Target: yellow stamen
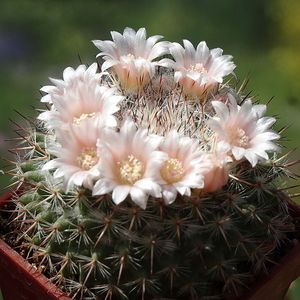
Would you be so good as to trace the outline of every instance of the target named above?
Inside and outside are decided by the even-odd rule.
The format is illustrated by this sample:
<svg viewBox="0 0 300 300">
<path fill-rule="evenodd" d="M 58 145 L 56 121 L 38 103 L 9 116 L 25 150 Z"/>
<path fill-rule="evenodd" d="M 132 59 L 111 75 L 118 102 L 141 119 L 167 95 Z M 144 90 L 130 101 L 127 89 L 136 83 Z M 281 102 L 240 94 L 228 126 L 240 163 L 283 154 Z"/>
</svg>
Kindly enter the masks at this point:
<svg viewBox="0 0 300 300">
<path fill-rule="evenodd" d="M 141 179 L 144 173 L 144 164 L 134 157 L 135 156 L 130 155 L 129 157 L 128 155 L 128 160 L 123 160 L 122 162 L 118 162 L 118 165 L 120 165 L 119 171 L 119 175 L 122 183 L 125 184 L 131 185 L 135 183 L 137 181 Z"/>
<path fill-rule="evenodd" d="M 190 66 L 191 68 L 187 70 L 189 74 L 190 73 L 197 73 L 206 74 L 207 72 L 207 71 L 203 66 L 201 63 L 197 63 L 196 65 L 192 66 L 192 65 Z"/>
<path fill-rule="evenodd" d="M 169 184 L 177 182 L 181 180 L 185 174 L 185 170 L 181 161 L 177 159 L 172 158 L 168 160 L 164 163 L 164 164 L 160 171 L 160 173 L 163 179 Z"/>
<path fill-rule="evenodd" d="M 96 165 L 99 159 L 99 158 L 97 155 L 97 153 L 96 148 L 90 147 L 84 147 L 81 152 L 81 155 L 76 158 L 77 163 L 80 168 L 87 171 L 91 169 L 94 165 Z"/>
<path fill-rule="evenodd" d="M 128 55 L 127 53 L 127 56 L 133 59 L 135 59 L 135 56 L 129 53 Z"/>
<path fill-rule="evenodd" d="M 87 114 L 83 114 L 78 118 L 74 117 L 73 122 L 75 124 L 79 125 L 84 119 L 89 118 L 91 119 L 92 118 L 97 114 L 94 112 L 92 113 Z"/>
<path fill-rule="evenodd" d="M 237 127 L 236 129 L 232 129 L 228 132 L 230 139 L 230 144 L 234 145 L 238 147 L 246 148 L 247 147 L 249 142 L 249 138 L 246 134 L 244 130 L 241 128 Z"/>
</svg>

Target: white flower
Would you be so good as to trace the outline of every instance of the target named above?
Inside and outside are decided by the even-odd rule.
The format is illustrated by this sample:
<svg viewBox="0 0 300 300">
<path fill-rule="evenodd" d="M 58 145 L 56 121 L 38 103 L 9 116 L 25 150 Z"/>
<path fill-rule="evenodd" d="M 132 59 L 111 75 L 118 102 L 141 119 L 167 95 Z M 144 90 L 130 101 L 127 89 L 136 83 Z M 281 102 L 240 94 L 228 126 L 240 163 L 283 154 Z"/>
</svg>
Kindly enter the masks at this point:
<svg viewBox="0 0 300 300">
<path fill-rule="evenodd" d="M 98 166 L 100 155 L 100 151 L 97 147 L 97 141 L 101 136 L 103 128 L 103 123 L 99 118 L 97 123 L 93 120 L 87 119 L 81 122 L 80 126 L 73 124 L 68 124 L 68 131 L 57 128 L 55 133 L 58 141 L 61 146 L 47 148 L 47 151 L 56 157 L 44 165 L 43 169 L 56 169 L 54 173 L 54 178 L 63 177 L 64 181 L 65 191 L 67 192 L 71 189 L 73 185 L 83 186 L 92 190 L 94 181 L 99 178 L 100 174 Z"/>
<path fill-rule="evenodd" d="M 208 169 L 208 164 L 203 160 L 205 153 L 199 150 L 199 143 L 197 139 L 186 137 L 180 137 L 177 131 L 173 129 L 166 135 L 164 142 L 160 145 L 159 149 L 168 154 L 168 158 L 164 163 L 160 170 L 158 175 L 161 182 L 162 194 L 166 204 L 170 204 L 175 201 L 178 192 L 182 195 L 191 196 L 191 188 L 201 189 L 204 185 L 203 179 L 203 175 Z"/>
<path fill-rule="evenodd" d="M 101 50 L 98 56 L 102 56 L 105 60 L 102 66 L 102 72 L 112 67 L 122 84 L 122 86 L 127 89 L 134 89 L 148 83 L 155 73 L 155 67 L 158 62 L 152 62 L 154 59 L 167 53 L 168 53 L 168 42 L 156 42 L 163 37 L 159 35 L 152 36 L 146 39 L 146 32 L 145 28 L 141 28 L 136 32 L 130 28 L 125 28 L 123 35 L 118 32 L 114 31 L 111 32 L 113 42 L 111 41 L 94 40 L 93 42 L 97 48 Z"/>
<path fill-rule="evenodd" d="M 245 158 L 254 166 L 260 161 L 267 160 L 268 156 L 267 152 L 279 152 L 280 150 L 279 146 L 274 143 L 273 140 L 278 140 L 280 136 L 269 128 L 277 121 L 272 117 L 263 117 L 266 111 L 266 105 L 253 105 L 250 99 L 244 101 L 242 105 L 238 105 L 235 98 L 228 93 L 229 105 L 219 101 L 212 101 L 212 104 L 216 112 L 217 116 L 207 121 L 208 125 L 217 133 L 219 139 L 224 141 L 230 145 L 231 151 L 234 158 L 238 160 Z"/>
<path fill-rule="evenodd" d="M 41 101 L 48 100 L 52 105 L 51 110 L 40 114 L 39 118 L 46 121 L 46 128 L 68 127 L 68 123 L 80 124 L 81 121 L 87 118 L 93 118 L 99 116 L 101 113 L 101 117 L 105 119 L 107 126 L 117 126 L 116 118 L 112 115 L 119 110 L 118 103 L 125 98 L 119 95 L 118 96 L 116 89 L 100 85 L 101 74 L 97 73 L 97 64 L 93 63 L 88 69 L 82 65 L 75 70 L 71 68 L 64 69 L 64 80 L 52 80 L 57 86 L 51 86 L 43 87 L 41 91 L 47 91 L 48 95 L 44 96 Z"/>
<path fill-rule="evenodd" d="M 204 41 L 199 43 L 196 50 L 189 40 L 183 40 L 184 48 L 179 43 L 173 43 L 170 47 L 170 52 L 175 60 L 167 59 L 163 59 L 159 64 L 163 66 L 173 68 L 175 71 L 174 78 L 182 87 L 186 93 L 199 99 L 204 99 L 208 93 L 218 86 L 223 81 L 223 77 L 231 73 L 235 67 L 234 63 L 231 60 L 233 56 L 227 55 L 222 55 L 223 50 L 219 48 L 209 50 L 209 49 Z"/>
<path fill-rule="evenodd" d="M 100 82 L 102 74 L 100 73 L 96 74 L 97 65 L 93 64 L 87 69 L 85 65 L 79 65 L 76 70 L 71 67 L 67 67 L 63 72 L 63 79 L 59 79 L 49 78 L 54 85 L 55 86 L 43 86 L 40 90 L 43 92 L 48 93 L 41 98 L 41 102 L 47 102 L 52 103 L 52 97 L 57 94 L 61 95 L 67 90 L 71 89 L 74 85 L 76 85 L 78 80 L 87 81 L 92 79 L 96 81 Z"/>
<path fill-rule="evenodd" d="M 103 135 L 98 144 L 102 154 L 99 166 L 100 167 L 101 177 L 95 184 L 93 191 L 93 195 L 100 195 L 112 192 L 112 199 L 117 204 L 123 201 L 129 195 L 136 204 L 145 209 L 147 204 L 148 195 L 159 197 L 161 196 L 161 190 L 159 184 L 153 179 L 161 167 L 166 157 L 165 153 L 156 150 L 162 139 L 154 134 L 149 136 L 146 128 L 141 128 L 137 130 L 133 121 L 128 118 L 126 118 L 118 133 L 110 128 L 106 128 Z"/>
</svg>

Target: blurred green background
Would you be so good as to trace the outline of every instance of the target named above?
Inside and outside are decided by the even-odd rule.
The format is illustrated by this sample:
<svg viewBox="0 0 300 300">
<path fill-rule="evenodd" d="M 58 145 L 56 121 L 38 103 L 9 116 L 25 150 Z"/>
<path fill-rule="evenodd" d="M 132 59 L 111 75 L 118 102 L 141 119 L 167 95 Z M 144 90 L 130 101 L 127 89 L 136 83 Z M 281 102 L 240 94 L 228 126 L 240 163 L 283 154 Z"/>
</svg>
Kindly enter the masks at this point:
<svg viewBox="0 0 300 300">
<path fill-rule="evenodd" d="M 148 36 L 159 34 L 164 36 L 167 40 L 180 42 L 184 39 L 189 39 L 195 46 L 204 39 L 210 48 L 221 47 L 225 54 L 232 54 L 237 67 L 235 71 L 238 79 L 243 80 L 250 71 L 250 80 L 247 91 L 258 95 L 257 99 L 264 103 L 274 96 L 274 99 L 268 107 L 267 115 L 275 115 L 279 117 L 274 129 L 278 130 L 287 125 L 294 124 L 284 134 L 290 141 L 285 142 L 283 152 L 300 147 L 299 131 L 300 127 L 300 71 L 300 0 L 253 0 L 249 1 L 233 0 L 104 0 L 75 0 L 71 1 L 57 0 L 0 0 L 0 99 L 1 103 L 0 114 L 0 157 L 11 158 L 7 150 L 15 144 L 5 140 L 15 137 L 13 130 L 17 128 L 9 119 L 21 124 L 25 123 L 13 109 L 27 116 L 36 116 L 31 107 L 43 107 L 39 102 L 39 88 L 50 83 L 48 77 L 61 78 L 64 67 L 71 66 L 75 68 L 82 62 L 89 64 L 93 62 L 98 51 L 90 41 L 94 39 L 111 39 L 109 31 L 114 30 L 121 32 L 128 26 L 136 30 L 146 26 Z M 297 282 L 290 291 L 292 299 L 298 299 Z M 4 188 L 8 183 L 8 176 L 2 175 L 0 179 L 0 188 Z M 291 161 L 299 159 L 299 149 L 290 156 Z M 293 188 L 288 193 L 300 193 L 299 188 Z M 8 163 L 1 161 L 0 169 L 4 168 Z M 292 171 L 300 173 L 298 165 Z M 295 180 L 285 186 L 298 184 Z"/>
</svg>

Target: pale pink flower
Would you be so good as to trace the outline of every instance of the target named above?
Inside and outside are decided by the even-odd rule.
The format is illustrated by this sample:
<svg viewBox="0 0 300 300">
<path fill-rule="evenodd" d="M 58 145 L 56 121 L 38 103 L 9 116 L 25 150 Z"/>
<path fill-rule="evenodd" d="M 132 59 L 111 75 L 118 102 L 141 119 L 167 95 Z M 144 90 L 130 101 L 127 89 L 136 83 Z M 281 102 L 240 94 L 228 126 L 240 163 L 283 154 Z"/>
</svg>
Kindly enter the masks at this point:
<svg viewBox="0 0 300 300">
<path fill-rule="evenodd" d="M 117 126 L 116 118 L 112 115 L 119 110 L 118 103 L 125 98 L 117 94 L 116 89 L 100 85 L 101 74 L 97 73 L 97 64 L 95 63 L 88 68 L 82 65 L 75 70 L 71 68 L 67 68 L 64 72 L 64 80 L 51 80 L 57 85 L 42 88 L 42 91 L 47 91 L 49 95 L 43 96 L 42 101 L 48 100 L 52 105 L 51 110 L 40 114 L 39 118 L 46 121 L 46 128 L 52 128 L 62 127 L 66 128 L 68 123 L 80 124 L 83 119 L 100 116 L 105 119 L 107 126 Z"/>
<path fill-rule="evenodd" d="M 209 170 L 204 177 L 204 190 L 211 192 L 219 190 L 223 186 L 228 182 L 229 174 L 229 165 L 233 160 L 228 154 L 230 147 L 228 144 L 223 141 L 219 141 L 213 153 L 207 154 L 205 158 L 206 162 L 210 165 Z"/>
<path fill-rule="evenodd" d="M 58 128 L 56 130 L 56 137 L 61 146 L 51 147 L 46 150 L 48 152 L 56 157 L 45 164 L 44 169 L 56 169 L 53 176 L 57 178 L 63 177 L 65 189 L 67 193 L 73 185 L 82 186 L 92 190 L 94 181 L 99 179 L 100 173 L 98 166 L 100 155 L 100 151 L 97 147 L 97 141 L 101 136 L 103 125 L 99 119 L 98 125 L 94 120 L 86 119 L 81 122 L 80 126 L 73 124 L 68 124 L 68 131 L 62 130 Z"/>
<path fill-rule="evenodd" d="M 100 166 L 101 178 L 95 184 L 93 191 L 93 195 L 100 195 L 112 192 L 112 199 L 117 205 L 124 200 L 130 194 L 131 200 L 144 209 L 146 208 L 148 196 L 161 197 L 161 190 L 159 184 L 155 182 L 154 178 L 166 158 L 166 154 L 157 150 L 158 146 L 161 141 L 161 137 L 154 135 L 148 135 L 148 130 L 144 128 L 137 129 L 133 121 L 126 117 L 121 127 L 119 133 L 109 128 L 104 129 L 104 134 L 97 144 L 102 150 L 102 154 L 100 162 Z"/>
<path fill-rule="evenodd" d="M 157 174 L 160 178 L 163 198 L 167 205 L 175 201 L 178 192 L 182 195 L 190 196 L 192 188 L 202 189 L 204 185 L 203 176 L 208 170 L 208 164 L 203 159 L 206 153 L 200 150 L 198 141 L 199 140 L 187 137 L 180 137 L 177 131 L 173 128 L 167 135 L 159 148 L 163 152 L 167 153 L 168 157 L 161 168 L 158 174 Z"/>
<path fill-rule="evenodd" d="M 240 105 L 237 104 L 236 100 L 232 95 L 228 94 L 229 103 L 226 105 L 225 103 L 218 101 L 211 101 L 217 115 L 207 122 L 210 127 L 217 133 L 218 139 L 225 141 L 226 143 L 230 145 L 232 155 L 237 161 L 245 158 L 250 162 L 252 166 L 256 165 L 258 161 L 263 161 L 268 159 L 268 155 L 267 152 L 279 152 L 280 150 L 279 146 L 272 141 L 280 139 L 280 135 L 269 129 L 277 121 L 272 117 L 263 117 L 266 111 L 266 105 L 259 104 L 257 105 L 253 105 L 250 99 L 246 100 Z"/>
<path fill-rule="evenodd" d="M 100 82 L 102 76 L 101 72 L 96 74 L 97 64 L 93 64 L 87 69 L 85 65 L 79 65 L 76 70 L 71 67 L 67 67 L 63 72 L 63 79 L 59 79 L 49 78 L 54 85 L 50 85 L 44 86 L 40 89 L 43 92 L 48 93 L 41 98 L 41 102 L 45 102 L 52 103 L 52 98 L 54 94 L 63 95 L 65 91 L 71 89 L 75 85 L 76 85 L 79 80 L 83 81 L 92 80 L 90 79 Z"/>
<path fill-rule="evenodd" d="M 102 72 L 112 67 L 125 89 L 135 89 L 138 87 L 148 83 L 155 73 L 155 68 L 158 62 L 151 62 L 155 59 L 167 53 L 168 53 L 168 42 L 156 42 L 163 37 L 159 35 L 152 36 L 146 39 L 146 32 L 145 28 L 141 28 L 136 32 L 130 28 L 125 28 L 123 35 L 119 32 L 113 31 L 111 33 L 113 41 L 94 40 L 93 42 L 97 48 L 102 51 L 97 56 L 103 56 L 105 61 L 102 65 Z"/>
<path fill-rule="evenodd" d="M 183 40 L 184 48 L 179 43 L 173 43 L 170 47 L 170 52 L 175 61 L 168 59 L 161 60 L 160 65 L 167 67 L 173 68 L 175 72 L 174 77 L 175 82 L 179 83 L 185 93 L 192 97 L 202 100 L 206 98 L 207 94 L 213 90 L 218 84 L 223 82 L 223 77 L 233 72 L 235 65 L 231 60 L 233 56 L 229 55 L 222 55 L 223 49 L 217 48 L 210 50 L 209 49 L 204 41 L 199 43 L 196 49 L 194 47 L 191 42 L 187 40 Z"/>
</svg>

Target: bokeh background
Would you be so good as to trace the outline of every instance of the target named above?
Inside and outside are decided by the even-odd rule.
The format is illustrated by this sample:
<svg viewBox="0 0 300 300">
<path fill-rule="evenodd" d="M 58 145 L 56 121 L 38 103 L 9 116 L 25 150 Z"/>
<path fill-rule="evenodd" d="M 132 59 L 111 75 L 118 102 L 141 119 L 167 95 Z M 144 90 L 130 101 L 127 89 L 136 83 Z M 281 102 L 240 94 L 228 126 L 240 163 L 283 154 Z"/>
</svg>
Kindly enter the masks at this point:
<svg viewBox="0 0 300 300">
<path fill-rule="evenodd" d="M 184 39 L 189 39 L 195 46 L 204 39 L 210 48 L 221 47 L 225 54 L 232 54 L 237 67 L 234 73 L 241 82 L 250 72 L 250 80 L 247 90 L 264 104 L 274 97 L 268 108 L 267 115 L 276 115 L 278 119 L 274 129 L 278 130 L 285 126 L 293 124 L 284 134 L 289 141 L 283 142 L 283 153 L 295 148 L 300 149 L 300 70 L 300 0 L 253 0 L 249 1 L 231 0 L 79 0 L 68 1 L 60 0 L 0 0 L 0 156 L 10 160 L 11 156 L 6 150 L 16 145 L 8 140 L 16 136 L 13 131 L 17 127 L 11 120 L 24 126 L 24 121 L 16 111 L 26 116 L 36 116 L 33 107 L 41 108 L 39 88 L 50 83 L 48 77 L 61 78 L 64 67 L 71 66 L 75 68 L 82 62 L 88 64 L 93 63 L 98 50 L 90 41 L 94 39 L 110 39 L 110 30 L 122 32 L 128 25 L 136 30 L 146 26 L 148 36 L 159 34 L 164 36 L 166 40 L 180 42 Z M 296 282 L 290 290 L 290 299 L 297 300 L 300 296 L 299 283 Z M 0 190 L 9 183 L 8 175 L 1 175 L 0 180 Z M 299 159 L 299 149 L 289 156 L 291 161 Z M 0 169 L 5 168 L 8 162 L 0 161 Z M 299 188 L 293 188 L 289 193 L 300 193 Z M 295 180 L 284 185 L 298 185 Z M 292 171 L 300 173 L 299 167 L 295 166 Z"/>
</svg>

